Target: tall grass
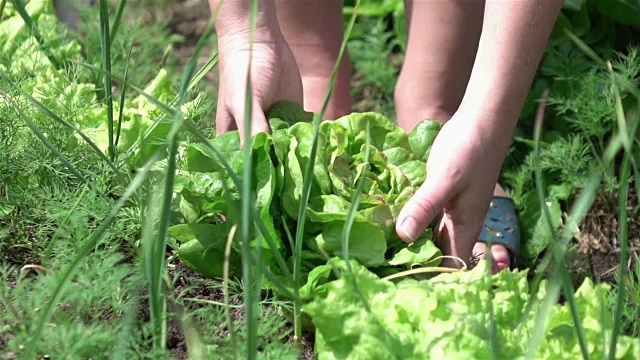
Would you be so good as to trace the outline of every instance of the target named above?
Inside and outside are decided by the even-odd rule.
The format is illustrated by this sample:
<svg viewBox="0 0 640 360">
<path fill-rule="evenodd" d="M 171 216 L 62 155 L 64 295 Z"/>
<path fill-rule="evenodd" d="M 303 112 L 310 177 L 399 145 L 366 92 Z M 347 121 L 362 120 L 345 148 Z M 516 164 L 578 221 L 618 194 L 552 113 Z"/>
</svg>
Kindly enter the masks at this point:
<svg viewBox="0 0 640 360">
<path fill-rule="evenodd" d="M 617 341 L 622 325 L 622 317 L 626 288 L 627 267 L 628 255 L 628 214 L 627 212 L 632 160 L 634 155 L 631 147 L 635 136 L 635 130 L 638 122 L 637 116 L 633 117 L 637 120 L 632 126 L 633 131 L 629 132 L 626 125 L 627 121 L 625 117 L 620 91 L 613 75 L 613 70 L 610 63 L 607 63 L 610 72 L 614 95 L 616 110 L 615 114 L 621 135 L 624 149 L 624 153 L 619 176 L 620 187 L 618 195 L 618 218 L 619 230 L 618 235 L 620 247 L 620 262 L 617 288 L 618 288 L 616 305 L 614 311 L 614 322 L 609 346 L 608 359 L 612 360 L 616 358 Z"/>
<path fill-rule="evenodd" d="M 118 32 L 122 16 L 127 3 L 127 0 L 120 0 L 111 26 L 111 30 L 109 34 L 109 39 L 110 37 L 111 42 L 113 42 L 113 40 L 116 36 Z"/>
<path fill-rule="evenodd" d="M 546 197 L 544 192 L 540 162 L 540 141 L 544 119 L 544 112 L 548 95 L 548 89 L 546 89 L 542 95 L 542 99 L 539 106 L 534 127 L 534 152 L 536 161 L 535 182 L 540 208 L 545 224 L 552 235 L 552 245 L 549 253 L 553 254 L 555 262 L 553 272 L 551 276 L 549 288 L 553 296 L 548 298 L 546 305 L 551 309 L 551 304 L 556 302 L 560 286 L 564 289 L 565 295 L 569 304 L 571 313 L 578 338 L 583 358 L 588 359 L 589 353 L 575 298 L 573 286 L 570 277 L 562 260 L 565 249 L 559 247 L 560 244 L 557 239 L 556 232 L 551 220 L 551 216 L 548 208 L 546 205 Z M 537 340 L 542 334 L 542 330 L 546 324 L 543 319 L 537 323 L 534 332 L 534 336 Z M 536 349 L 529 348 L 529 357 L 531 357 Z"/>
<path fill-rule="evenodd" d="M 257 14 L 257 0 L 252 0 L 250 10 L 249 53 L 248 66 L 246 76 L 246 86 L 245 93 L 243 155 L 244 160 L 243 167 L 243 182 L 240 190 L 242 214 L 240 220 L 241 253 L 243 277 L 245 316 L 247 322 L 246 335 L 246 359 L 255 360 L 257 356 L 257 326 L 258 316 L 256 286 L 254 282 L 256 278 L 255 268 L 252 263 L 251 232 L 251 183 L 253 166 L 252 161 L 251 121 L 253 108 L 253 94 L 251 78 L 253 51 L 253 34 L 255 29 Z M 259 256 L 255 259 L 259 262 Z M 257 248 L 262 247 L 258 244 Z"/>
<path fill-rule="evenodd" d="M 105 72 L 104 73 L 103 85 L 104 91 L 104 100 L 106 105 L 107 111 L 108 148 L 108 154 L 112 162 L 115 158 L 114 138 L 113 103 L 112 99 L 111 78 L 111 48 L 110 29 L 107 0 L 99 0 L 100 8 L 99 15 L 100 13 L 100 34 L 101 44 L 102 66 Z"/>
<path fill-rule="evenodd" d="M 121 133 L 123 117 L 124 113 L 125 103 L 127 91 L 126 92 L 127 86 L 122 86 L 121 93 L 119 105 L 119 110 L 117 126 L 114 143 L 114 149 L 117 149 Z M 133 46 L 130 46 L 128 51 L 127 60 L 125 68 L 124 76 L 123 77 L 125 83 L 128 77 L 129 67 L 131 56 Z"/>
<path fill-rule="evenodd" d="M 165 255 L 167 244 L 168 229 L 171 225 L 171 211 L 176 168 L 176 159 L 178 148 L 178 136 L 184 120 L 180 109 L 187 99 L 187 89 L 195 68 L 199 53 L 204 45 L 206 39 L 210 36 L 213 23 L 211 20 L 209 25 L 200 38 L 188 63 L 183 73 L 180 85 L 178 99 L 171 129 L 167 137 L 168 147 L 168 155 L 163 182 L 163 187 L 160 214 L 159 214 L 157 234 L 153 243 L 147 247 L 146 260 L 146 273 L 149 284 L 149 300 L 154 339 L 153 345 L 157 354 L 164 348 L 166 333 L 166 303 L 164 293 L 163 282 L 165 271 Z M 155 222 L 155 217 L 151 215 L 153 208 L 149 208 L 147 213 L 149 217 L 145 220 Z"/>
<path fill-rule="evenodd" d="M 223 272 L 223 293 L 225 317 L 226 319 L 231 345 L 234 351 L 234 356 L 235 360 L 239 360 L 241 357 L 233 323 L 230 310 L 229 295 L 229 270 L 232 245 L 235 237 L 236 230 L 236 226 L 232 226 L 230 230 L 225 248 L 225 254 Z"/>
</svg>

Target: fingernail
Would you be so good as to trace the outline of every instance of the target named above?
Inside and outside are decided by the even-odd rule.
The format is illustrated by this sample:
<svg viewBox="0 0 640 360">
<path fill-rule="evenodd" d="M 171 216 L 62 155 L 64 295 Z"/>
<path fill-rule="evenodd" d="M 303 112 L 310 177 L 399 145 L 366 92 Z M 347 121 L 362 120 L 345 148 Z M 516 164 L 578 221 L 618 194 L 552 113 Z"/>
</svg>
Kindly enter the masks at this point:
<svg viewBox="0 0 640 360">
<path fill-rule="evenodd" d="M 400 228 L 411 241 L 414 241 L 420 236 L 421 230 L 418 225 L 418 224 L 414 218 L 410 216 L 409 216 L 405 218 L 405 219 L 401 224 Z"/>
<path fill-rule="evenodd" d="M 505 262 L 499 261 L 501 262 L 497 262 L 496 265 L 498 269 L 498 271 L 502 270 L 506 268 L 507 268 L 507 263 Z"/>
</svg>

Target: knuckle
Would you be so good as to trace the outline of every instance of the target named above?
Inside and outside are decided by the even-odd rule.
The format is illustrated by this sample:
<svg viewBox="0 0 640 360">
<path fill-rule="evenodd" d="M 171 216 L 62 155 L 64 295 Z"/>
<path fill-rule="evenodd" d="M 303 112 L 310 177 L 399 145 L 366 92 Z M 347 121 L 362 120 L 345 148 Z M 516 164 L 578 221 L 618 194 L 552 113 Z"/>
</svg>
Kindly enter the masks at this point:
<svg viewBox="0 0 640 360">
<path fill-rule="evenodd" d="M 431 200 L 424 198 L 418 198 L 416 202 L 414 204 L 417 209 L 419 209 L 420 212 L 424 214 L 424 216 L 430 219 L 434 217 L 438 214 L 440 210 L 437 207 Z"/>
</svg>

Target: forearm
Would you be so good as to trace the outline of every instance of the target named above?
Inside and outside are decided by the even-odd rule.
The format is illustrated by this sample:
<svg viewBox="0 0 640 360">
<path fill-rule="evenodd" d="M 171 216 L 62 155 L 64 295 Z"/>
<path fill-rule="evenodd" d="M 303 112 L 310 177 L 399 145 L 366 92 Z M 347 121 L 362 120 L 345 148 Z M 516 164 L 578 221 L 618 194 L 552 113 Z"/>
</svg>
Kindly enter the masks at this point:
<svg viewBox="0 0 640 360">
<path fill-rule="evenodd" d="M 219 39 L 230 37 L 243 37 L 247 39 L 249 34 L 251 25 L 250 19 L 252 0 L 209 0 L 210 7 L 214 17 L 214 23 L 217 35 Z M 254 36 L 255 41 L 271 41 L 273 37 L 280 35 L 280 31 L 276 14 L 276 9 L 275 0 L 257 0 L 257 9 L 255 21 Z"/>
<path fill-rule="evenodd" d="M 478 121 L 490 122 L 480 126 L 488 126 L 501 133 L 513 131 L 540 61 L 545 50 L 547 42 L 562 4 L 562 0 L 500 1 L 488 0 L 486 4 L 483 29 L 479 48 L 468 87 L 461 106 L 463 113 L 476 115 Z"/>
</svg>

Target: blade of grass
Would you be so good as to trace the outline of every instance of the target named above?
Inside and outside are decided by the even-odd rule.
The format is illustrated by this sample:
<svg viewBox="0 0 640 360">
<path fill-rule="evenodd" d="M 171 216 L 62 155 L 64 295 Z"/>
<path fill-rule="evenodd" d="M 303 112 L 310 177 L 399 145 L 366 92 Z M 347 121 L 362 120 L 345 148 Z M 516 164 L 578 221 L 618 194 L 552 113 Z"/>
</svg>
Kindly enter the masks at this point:
<svg viewBox="0 0 640 360">
<path fill-rule="evenodd" d="M 370 305 L 360 288 L 350 263 L 348 250 L 350 234 L 359 205 L 360 198 L 364 188 L 364 184 L 367 178 L 367 173 L 370 165 L 369 161 L 371 146 L 370 121 L 366 122 L 366 131 L 365 154 L 362 171 L 359 176 L 355 192 L 351 200 L 351 204 L 345 222 L 342 233 L 342 245 L 343 259 L 345 262 L 347 270 L 347 277 L 351 282 L 357 295 L 362 303 L 365 310 L 373 319 L 375 324 L 380 330 L 388 341 L 393 341 L 394 336 L 390 334 L 388 330 L 380 320 L 377 315 L 372 312 Z M 356 5 L 356 14 L 358 8 L 359 2 Z M 336 268 L 334 271 L 338 272 Z M 295 331 L 295 323 L 294 328 Z"/>
<path fill-rule="evenodd" d="M 251 235 L 251 206 L 252 165 L 252 149 L 251 126 L 253 95 L 251 76 L 254 34 L 257 15 L 257 0 L 252 0 L 250 8 L 249 44 L 247 73 L 245 75 L 246 82 L 245 95 L 244 131 L 243 148 L 243 177 L 244 181 L 240 189 L 241 209 L 241 253 L 246 321 L 246 359 L 256 360 L 258 351 L 257 346 L 258 319 L 257 298 L 254 289 L 255 274 L 252 260 Z"/>
<path fill-rule="evenodd" d="M 606 70 L 608 69 L 607 63 L 601 57 L 597 55 L 595 51 L 589 47 L 586 43 L 570 31 L 568 29 L 564 29 L 564 32 L 575 45 L 586 55 L 590 58 L 600 67 Z M 616 81 L 623 85 L 624 85 L 624 89 L 628 91 L 636 97 L 640 99 L 640 90 L 634 83 L 629 81 L 624 77 L 618 74 L 614 74 Z"/>
<path fill-rule="evenodd" d="M 206 63 L 202 66 L 194 76 L 190 82 L 188 87 L 188 91 L 192 91 L 196 86 L 217 63 L 218 61 L 218 53 L 214 52 L 209 58 Z"/>
<path fill-rule="evenodd" d="M 617 340 L 622 326 L 622 317 L 626 287 L 628 252 L 628 215 L 627 211 L 628 205 L 628 197 L 630 184 L 631 166 L 631 162 L 630 158 L 632 155 L 631 151 L 625 151 L 620 171 L 620 179 L 619 177 L 620 187 L 618 197 L 618 208 L 619 212 L 618 216 L 620 252 L 619 280 L 617 284 L 616 304 L 614 312 L 614 319 L 608 356 L 609 360 L 616 359 Z"/>
<path fill-rule="evenodd" d="M 293 300 L 294 304 L 302 305 L 302 300 L 292 292 L 290 288 L 287 288 L 280 278 L 272 273 L 269 269 L 252 254 L 251 255 L 250 262 L 258 265 L 256 266 L 261 272 L 264 275 L 283 297 L 288 298 Z"/>
<path fill-rule="evenodd" d="M 370 123 L 367 119 L 366 127 L 366 131 L 365 154 L 363 164 L 363 169 L 359 179 L 354 193 L 351 200 L 351 205 L 348 212 L 341 236 L 342 236 L 342 252 L 343 258 L 346 264 L 347 270 L 350 274 L 354 274 L 349 259 L 349 238 L 352 226 L 353 225 L 359 204 L 360 198 L 364 188 L 365 179 L 367 178 L 367 173 L 370 165 L 369 162 L 371 144 L 370 143 Z"/>
<path fill-rule="evenodd" d="M 556 281 L 561 284 L 567 302 L 568 302 L 574 324 L 574 326 L 579 342 L 582 355 L 584 359 L 589 359 L 589 352 L 587 343 L 583 328 L 580 314 L 575 297 L 575 291 L 567 270 L 563 262 L 564 248 L 559 251 L 552 250 L 555 254 L 555 260 L 557 268 L 555 274 L 558 274 L 552 277 L 550 281 L 552 283 Z M 548 228 L 555 234 L 555 229 L 551 222 L 551 216 L 547 207 L 542 202 L 544 210 L 547 213 L 543 216 L 546 218 Z M 541 175 L 537 175 L 538 179 L 539 196 L 544 196 L 542 192 L 542 184 Z M 536 170 L 539 174 L 541 171 L 539 165 Z M 552 235 L 554 239 L 554 243 L 557 243 L 555 239 L 556 235 Z"/>
<path fill-rule="evenodd" d="M 565 35 L 576 44 L 577 47 L 599 66 L 606 68 L 606 62 L 592 49 L 578 37 L 569 30 L 565 28 L 564 31 Z"/>
<path fill-rule="evenodd" d="M 619 89 L 616 82 L 615 78 L 615 74 L 610 61 L 607 61 L 607 70 L 609 71 L 613 90 L 614 94 L 615 110 L 615 114 L 619 131 L 624 134 L 629 134 L 627 127 L 625 116 Z M 623 147 L 627 153 L 631 153 L 631 141 L 627 135 L 622 138 L 622 143 Z"/>
<path fill-rule="evenodd" d="M 6 81 L 31 103 L 37 108 L 53 120 L 72 130 L 80 136 L 96 153 L 118 176 L 122 184 L 126 184 L 127 181 L 115 165 L 97 146 L 90 138 L 74 125 L 58 116 L 43 104 L 34 98 L 28 93 L 10 79 L 8 75 L 0 68 L 0 76 Z"/>
<path fill-rule="evenodd" d="M 198 360 L 199 359 L 205 359 L 206 350 L 202 339 L 195 326 L 191 315 L 186 314 L 186 312 L 182 302 L 178 296 L 170 296 L 167 303 L 173 317 L 177 323 L 179 328 L 182 332 L 185 339 L 186 349 L 190 359 Z M 168 276 L 165 279 L 166 286 L 171 294 L 175 294 L 174 282 Z"/>
<path fill-rule="evenodd" d="M 366 127 L 365 155 L 363 163 L 363 168 L 358 180 L 358 184 L 351 200 L 351 204 L 345 222 L 341 236 L 342 238 L 342 253 L 346 266 L 349 277 L 352 281 L 353 286 L 359 297 L 366 311 L 371 315 L 372 314 L 370 306 L 360 289 L 358 285 L 352 269 L 349 257 L 349 241 L 351 229 L 353 225 L 359 204 L 360 198 L 363 192 L 365 182 L 367 178 L 367 174 L 370 165 L 369 161 L 371 146 L 370 124 L 367 120 Z M 376 321 L 381 327 L 381 324 L 376 317 Z M 387 334 L 386 330 L 382 327 L 386 334 Z"/>
<path fill-rule="evenodd" d="M 225 253 L 223 268 L 223 297 L 225 314 L 231 345 L 234 351 L 234 358 L 237 360 L 241 359 L 240 350 L 237 340 L 230 311 L 229 294 L 229 275 L 230 259 L 233 240 L 235 237 L 237 226 L 233 225 L 230 230 L 225 247 Z"/>
<path fill-rule="evenodd" d="M 125 105 L 126 92 L 127 86 L 122 86 L 121 90 L 119 106 L 119 112 L 116 132 L 114 144 L 114 149 L 117 149 L 121 133 L 122 124 Z M 127 79 L 132 49 L 133 45 L 130 45 L 128 53 L 123 79 L 125 83 Z"/>
<path fill-rule="evenodd" d="M 558 247 L 559 242 L 556 235 L 556 230 L 552 223 L 549 208 L 545 206 L 546 200 L 543 186 L 540 162 L 540 140 L 544 118 L 544 112 L 549 91 L 550 90 L 546 89 L 543 93 L 541 102 L 536 115 L 534 130 L 534 155 L 536 163 L 535 172 L 535 180 L 537 193 L 544 221 L 551 234 L 552 240 L 552 247 L 551 251 L 554 255 L 554 259 L 556 268 L 549 282 L 550 294 L 554 294 L 547 297 L 543 311 L 539 313 L 532 337 L 535 341 L 531 341 L 527 352 L 528 358 L 534 356 L 542 336 L 542 332 L 546 325 L 546 318 L 551 308 L 552 304 L 556 302 L 559 295 L 560 285 L 564 290 L 569 305 L 583 358 L 589 360 L 589 353 L 583 327 L 582 326 L 579 311 L 575 299 L 574 289 L 563 262 L 564 249 Z"/>
<path fill-rule="evenodd" d="M 0 3 L 0 21 L 2 21 L 6 4 L 6 0 L 1 0 Z"/>
<path fill-rule="evenodd" d="M 295 246 L 294 240 L 288 225 L 287 224 L 284 215 L 282 215 L 281 218 L 282 223 L 290 246 L 292 250 L 293 248 L 294 250 Z"/>
<path fill-rule="evenodd" d="M 176 160 L 178 148 L 178 133 L 184 121 L 180 109 L 186 100 L 187 94 L 187 87 L 193 73 L 198 56 L 204 44 L 204 39 L 209 37 L 212 26 L 211 20 L 207 28 L 200 38 L 189 61 L 186 66 L 180 83 L 179 96 L 172 125 L 168 135 L 168 159 L 166 163 L 166 167 L 159 222 L 156 239 L 153 243 L 147 259 L 147 272 L 149 279 L 149 299 L 151 311 L 151 321 L 153 325 L 154 339 L 154 349 L 158 351 L 164 348 L 166 333 L 166 304 L 164 293 L 163 283 L 165 268 L 165 253 L 167 245 L 168 229 L 171 224 L 171 212 L 176 169 Z"/>
<path fill-rule="evenodd" d="M 272 254 L 274 257 L 278 266 L 286 280 L 290 283 L 292 283 L 293 279 L 291 272 L 286 264 L 283 255 L 279 252 L 276 244 L 270 233 L 267 229 L 263 221 L 259 221 L 255 219 L 261 219 L 261 218 L 254 206 L 251 210 L 251 215 L 255 223 L 256 227 L 259 231 L 264 237 L 268 244 Z M 251 203 L 255 203 L 256 199 L 255 194 L 251 194 Z"/>
<path fill-rule="evenodd" d="M 606 307 L 605 301 L 606 301 L 603 294 L 603 290 L 601 286 L 598 286 L 597 291 L 598 292 L 600 323 L 605 325 L 605 305 Z M 603 360 L 607 359 L 607 342 L 606 331 L 602 325 L 601 336 L 602 355 L 601 357 Z M 600 285 L 600 281 L 599 277 L 596 277 L 597 285 Z"/>
<path fill-rule="evenodd" d="M 110 37 L 112 43 L 118 32 L 123 12 L 124 9 L 127 3 L 127 0 L 120 0 L 111 26 Z"/>
<path fill-rule="evenodd" d="M 156 225 L 159 221 L 159 217 L 157 209 L 161 208 L 161 193 L 150 190 L 145 191 L 146 203 L 142 224 L 143 224 L 141 236 L 144 246 L 144 255 L 145 275 L 149 289 L 148 294 L 150 313 L 150 320 L 152 328 L 152 348 L 154 356 L 159 357 L 163 356 L 166 327 L 165 319 L 166 317 L 166 303 L 164 300 L 164 293 L 156 291 L 157 283 L 157 279 L 163 276 L 162 269 L 159 269 L 155 257 L 156 241 Z M 152 186 L 151 183 L 146 186 Z"/>
<path fill-rule="evenodd" d="M 117 202 L 96 230 L 80 249 L 71 263 L 64 268 L 60 274 L 59 281 L 50 299 L 42 310 L 41 314 L 35 322 L 29 346 L 26 345 L 25 358 L 33 358 L 32 353 L 40 339 L 43 329 L 58 302 L 64 288 L 70 280 L 79 264 L 95 247 L 102 239 L 111 224 L 115 219 L 121 209 L 125 206 L 127 202 L 141 186 L 144 182 L 153 166 L 160 157 L 162 151 L 158 151 L 153 154 L 149 160 L 138 172 Z"/>
<path fill-rule="evenodd" d="M 175 115 L 174 107 L 178 101 L 178 97 L 175 98 L 167 104 L 163 103 L 153 96 L 144 91 L 144 89 L 115 74 L 111 74 L 111 79 L 120 82 L 122 87 L 128 86 L 151 102 L 155 106 L 159 108 L 165 114 L 173 118 Z M 147 127 L 143 135 L 137 139 L 132 145 L 120 158 L 121 162 L 123 163 L 133 155 L 138 148 L 166 118 L 158 117 L 154 122 Z M 105 70 L 95 66 L 81 62 L 73 61 L 75 63 L 81 66 L 94 71 L 102 75 L 106 74 Z M 192 131 L 199 131 L 194 127 L 188 122 L 185 122 L 183 125 L 187 126 Z"/>
<path fill-rule="evenodd" d="M 314 174 L 313 170 L 315 166 L 316 157 L 318 146 L 318 139 L 320 126 L 328 105 L 336 80 L 338 71 L 349 39 L 360 7 L 360 0 L 356 0 L 353 13 L 345 31 L 338 55 L 332 71 L 327 91 L 325 94 L 320 112 L 314 119 L 314 128 L 310 156 L 303 177 L 303 185 L 302 196 L 298 216 L 298 226 L 296 230 L 294 257 L 294 270 L 293 274 L 294 284 L 294 292 L 298 298 L 301 285 L 301 257 L 307 206 L 309 201 L 312 183 Z M 294 337 L 295 341 L 300 341 L 302 333 L 302 319 L 300 306 L 294 306 Z"/>
<path fill-rule="evenodd" d="M 53 54 L 40 33 L 37 27 L 23 5 L 22 1 L 18 0 L 11 0 L 12 3 L 15 9 L 23 20 L 26 25 L 30 30 L 33 36 L 39 44 L 41 49 L 45 54 L 53 66 L 58 69 L 62 68 L 62 64 Z"/>
<path fill-rule="evenodd" d="M 104 87 L 104 100 L 107 107 L 107 119 L 108 141 L 108 153 L 109 157 L 112 161 L 115 159 L 114 136 L 113 105 L 111 83 L 111 57 L 110 53 L 111 45 L 109 26 L 109 20 L 107 0 L 99 0 L 99 12 L 101 44 L 102 66 L 105 71 L 103 83 Z"/>
<path fill-rule="evenodd" d="M 183 301 L 187 301 L 196 303 L 205 304 L 222 307 L 223 308 L 227 306 L 230 308 L 237 309 L 243 308 L 243 305 L 237 305 L 225 304 L 224 301 L 222 302 L 197 298 L 182 298 Z"/>
<path fill-rule="evenodd" d="M 180 328 L 183 332 L 186 344 L 186 349 L 189 355 L 189 359 L 199 360 L 208 358 L 205 356 L 206 350 L 203 340 L 198 332 L 192 319 L 189 315 L 185 315 L 183 309 L 177 304 L 175 304 L 177 314 L 177 318 L 179 319 Z"/>
<path fill-rule="evenodd" d="M 424 267 L 408 270 L 402 271 L 382 278 L 382 280 L 391 280 L 403 277 L 408 276 L 419 274 L 434 273 L 451 273 L 460 272 L 461 270 L 453 268 L 449 268 L 436 266 L 430 267 Z"/>
</svg>

